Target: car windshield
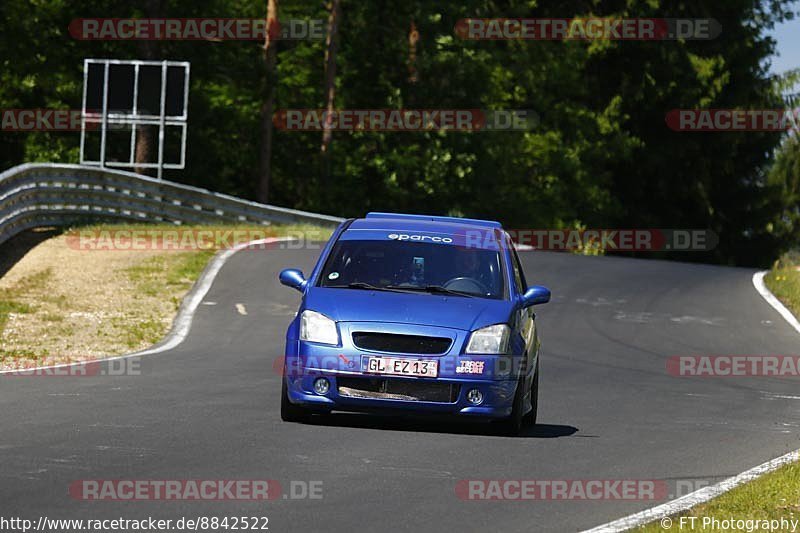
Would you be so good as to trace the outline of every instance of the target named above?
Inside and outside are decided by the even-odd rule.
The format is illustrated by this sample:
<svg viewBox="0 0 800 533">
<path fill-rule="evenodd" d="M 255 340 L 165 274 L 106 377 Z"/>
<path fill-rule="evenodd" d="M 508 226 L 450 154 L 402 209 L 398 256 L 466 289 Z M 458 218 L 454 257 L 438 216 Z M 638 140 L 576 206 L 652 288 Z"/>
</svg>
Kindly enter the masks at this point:
<svg viewBox="0 0 800 533">
<path fill-rule="evenodd" d="M 499 251 L 459 247 L 452 245 L 421 242 L 365 240 L 339 240 L 335 245 L 321 274 L 318 286 L 357 289 L 372 289 L 410 291 L 423 293 L 459 295 L 500 299 L 504 298 L 504 285 Z"/>
</svg>

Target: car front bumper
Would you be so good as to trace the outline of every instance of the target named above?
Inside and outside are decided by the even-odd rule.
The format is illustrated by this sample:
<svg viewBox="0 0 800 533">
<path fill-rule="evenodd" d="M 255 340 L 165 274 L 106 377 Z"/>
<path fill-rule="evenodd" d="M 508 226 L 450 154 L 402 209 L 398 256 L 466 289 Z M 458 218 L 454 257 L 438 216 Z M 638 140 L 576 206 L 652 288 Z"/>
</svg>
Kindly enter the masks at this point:
<svg viewBox="0 0 800 533">
<path fill-rule="evenodd" d="M 500 419 L 510 416 L 518 383 L 519 371 L 523 358 L 510 356 L 420 355 L 407 356 L 350 350 L 299 341 L 286 343 L 290 353 L 286 354 L 283 374 L 287 384 L 288 399 L 292 403 L 325 410 L 384 412 L 402 412 L 410 414 L 447 414 L 490 419 Z M 438 361 L 438 378 L 411 377 L 369 373 L 362 370 L 362 357 L 379 356 L 434 360 Z M 327 379 L 330 385 L 326 394 L 317 394 L 314 389 L 314 382 L 321 377 Z M 475 388 L 482 394 L 482 401 L 477 405 L 467 400 L 467 392 Z M 463 373 L 466 366 L 473 373 Z"/>
</svg>

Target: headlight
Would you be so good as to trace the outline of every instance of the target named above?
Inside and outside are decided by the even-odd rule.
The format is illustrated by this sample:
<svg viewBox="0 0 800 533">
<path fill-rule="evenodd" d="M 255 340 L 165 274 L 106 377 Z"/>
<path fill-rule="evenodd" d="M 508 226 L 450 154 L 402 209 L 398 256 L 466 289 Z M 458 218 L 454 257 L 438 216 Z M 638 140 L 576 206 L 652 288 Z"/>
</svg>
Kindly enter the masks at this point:
<svg viewBox="0 0 800 533">
<path fill-rule="evenodd" d="M 339 336 L 337 331 L 336 324 L 333 320 L 320 313 L 306 309 L 301 315 L 300 322 L 300 338 L 301 340 L 333 345 L 338 345 L 339 341 Z"/>
<path fill-rule="evenodd" d="M 469 354 L 502 354 L 507 351 L 510 334 L 510 328 L 504 324 L 499 324 L 490 326 L 474 331 L 471 336 L 466 351 Z"/>
</svg>

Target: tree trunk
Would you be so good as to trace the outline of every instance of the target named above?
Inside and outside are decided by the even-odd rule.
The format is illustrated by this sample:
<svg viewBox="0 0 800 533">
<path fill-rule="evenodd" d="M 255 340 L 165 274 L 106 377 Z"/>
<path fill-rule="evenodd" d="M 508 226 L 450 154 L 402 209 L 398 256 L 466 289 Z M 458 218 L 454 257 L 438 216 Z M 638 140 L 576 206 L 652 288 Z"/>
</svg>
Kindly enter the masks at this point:
<svg viewBox="0 0 800 533">
<path fill-rule="evenodd" d="M 158 169 L 139 166 L 137 164 L 147 163 L 157 163 L 157 150 L 156 127 L 152 126 L 139 124 L 135 126 L 136 130 L 135 151 L 135 172 L 139 174 L 150 175 L 154 175 Z"/>
<path fill-rule="evenodd" d="M 139 124 L 132 126 L 136 129 L 135 138 L 135 144 L 134 163 L 157 163 L 157 126 Z M 141 59 L 146 60 L 153 60 L 162 59 L 160 42 L 153 40 L 142 40 L 137 42 L 137 49 Z M 144 5 L 145 15 L 150 18 L 161 18 L 163 10 L 160 0 L 148 0 Z M 150 175 L 156 175 L 157 169 L 135 166 L 134 171 L 139 174 Z M 159 109 L 150 111 L 158 113 Z"/>
<path fill-rule="evenodd" d="M 273 129 L 273 116 L 277 85 L 277 72 L 276 68 L 277 52 L 277 44 L 280 34 L 278 27 L 278 0 L 267 0 L 267 29 L 264 46 L 264 59 L 266 67 L 264 98 L 261 109 L 261 140 L 257 200 L 262 203 L 267 203 L 269 199 L 269 190 L 271 178 L 271 162 Z"/>
<path fill-rule="evenodd" d="M 325 104 L 326 110 L 330 115 L 334 110 L 336 71 L 336 58 L 338 42 L 338 27 L 340 23 L 341 11 L 340 0 L 331 0 L 326 41 L 325 64 Z M 328 154 L 332 138 L 332 131 L 324 128 L 321 147 L 321 153 L 325 158 Z"/>
<path fill-rule="evenodd" d="M 409 82 L 414 83 L 418 83 L 417 60 L 417 44 L 420 37 L 414 21 L 412 19 L 410 26 L 408 38 L 409 46 L 409 58 L 408 62 L 409 76 Z"/>
</svg>

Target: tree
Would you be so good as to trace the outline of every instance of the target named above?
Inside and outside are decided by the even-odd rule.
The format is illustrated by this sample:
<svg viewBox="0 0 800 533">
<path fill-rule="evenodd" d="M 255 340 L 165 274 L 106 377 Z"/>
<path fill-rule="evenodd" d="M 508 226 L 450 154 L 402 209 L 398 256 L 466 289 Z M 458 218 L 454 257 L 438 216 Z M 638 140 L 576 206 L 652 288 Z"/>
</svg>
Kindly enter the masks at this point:
<svg viewBox="0 0 800 533">
<path fill-rule="evenodd" d="M 262 203 L 268 203 L 272 171 L 272 149 L 274 128 L 273 123 L 273 115 L 278 82 L 276 65 L 278 40 L 280 36 L 278 17 L 278 0 L 267 0 L 267 29 L 264 46 L 264 63 L 266 68 L 265 81 L 265 88 L 261 110 L 261 138 L 257 200 Z"/>
<path fill-rule="evenodd" d="M 271 203 L 343 216 L 359 216 L 371 209 L 496 218 L 515 228 L 614 227 L 712 229 L 721 239 L 713 255 L 680 255 L 682 259 L 746 265 L 767 263 L 796 238 L 793 155 L 798 149 L 779 133 L 674 133 L 663 122 L 668 110 L 684 108 L 776 108 L 784 105 L 768 74 L 767 62 L 775 47 L 766 30 L 789 16 L 790 0 L 701 0 L 675 3 L 664 0 L 596 0 L 568 3 L 551 1 L 483 0 L 377 0 L 340 4 L 340 0 L 298 0 L 280 5 L 281 17 L 329 22 L 329 38 L 279 42 L 274 31 L 263 41 L 160 41 L 156 57 L 190 61 L 192 65 L 186 170 L 165 170 L 164 178 Z M 32 17 L 29 0 L 0 1 L 0 18 L 11 20 L 0 42 L 0 105 L 4 108 L 77 108 L 81 100 L 83 57 L 142 58 L 141 43 L 130 41 L 79 41 L 65 31 L 78 12 L 111 17 L 146 17 L 150 11 L 121 0 L 40 0 Z M 723 32 L 711 41 L 467 41 L 454 31 L 458 20 L 471 17 L 521 17 L 558 18 L 566 16 L 718 18 Z M 277 105 L 287 109 L 527 109 L 538 114 L 538 124 L 524 131 L 460 132 L 337 132 L 335 144 L 329 132 L 274 132 L 272 119 Z M 4 169 L 24 161 L 78 162 L 79 136 L 74 133 L 2 133 L 0 164 Z M 151 0 L 162 17 L 264 17 L 264 0 Z M 266 2 L 272 30 L 279 14 L 278 0 Z"/>
<path fill-rule="evenodd" d="M 157 128 L 149 125 L 136 125 L 134 162 L 138 164 L 155 162 L 157 157 Z M 139 59 L 148 60 L 162 59 L 160 41 L 152 40 L 143 40 L 136 43 L 139 54 Z M 159 0 L 147 0 L 144 4 L 144 12 L 148 18 L 163 18 L 163 3 Z M 137 166 L 134 171 L 141 174 L 153 174 L 154 169 Z M 155 115 L 156 110 L 149 111 Z"/>
<path fill-rule="evenodd" d="M 325 108 L 328 113 L 334 112 L 336 76 L 336 57 L 338 41 L 338 30 L 340 22 L 341 12 L 340 0 L 331 0 L 327 28 L 325 58 L 325 83 L 324 88 Z M 321 148 L 320 150 L 323 157 L 327 156 L 332 137 L 332 130 L 326 128 L 323 132 Z"/>
</svg>

